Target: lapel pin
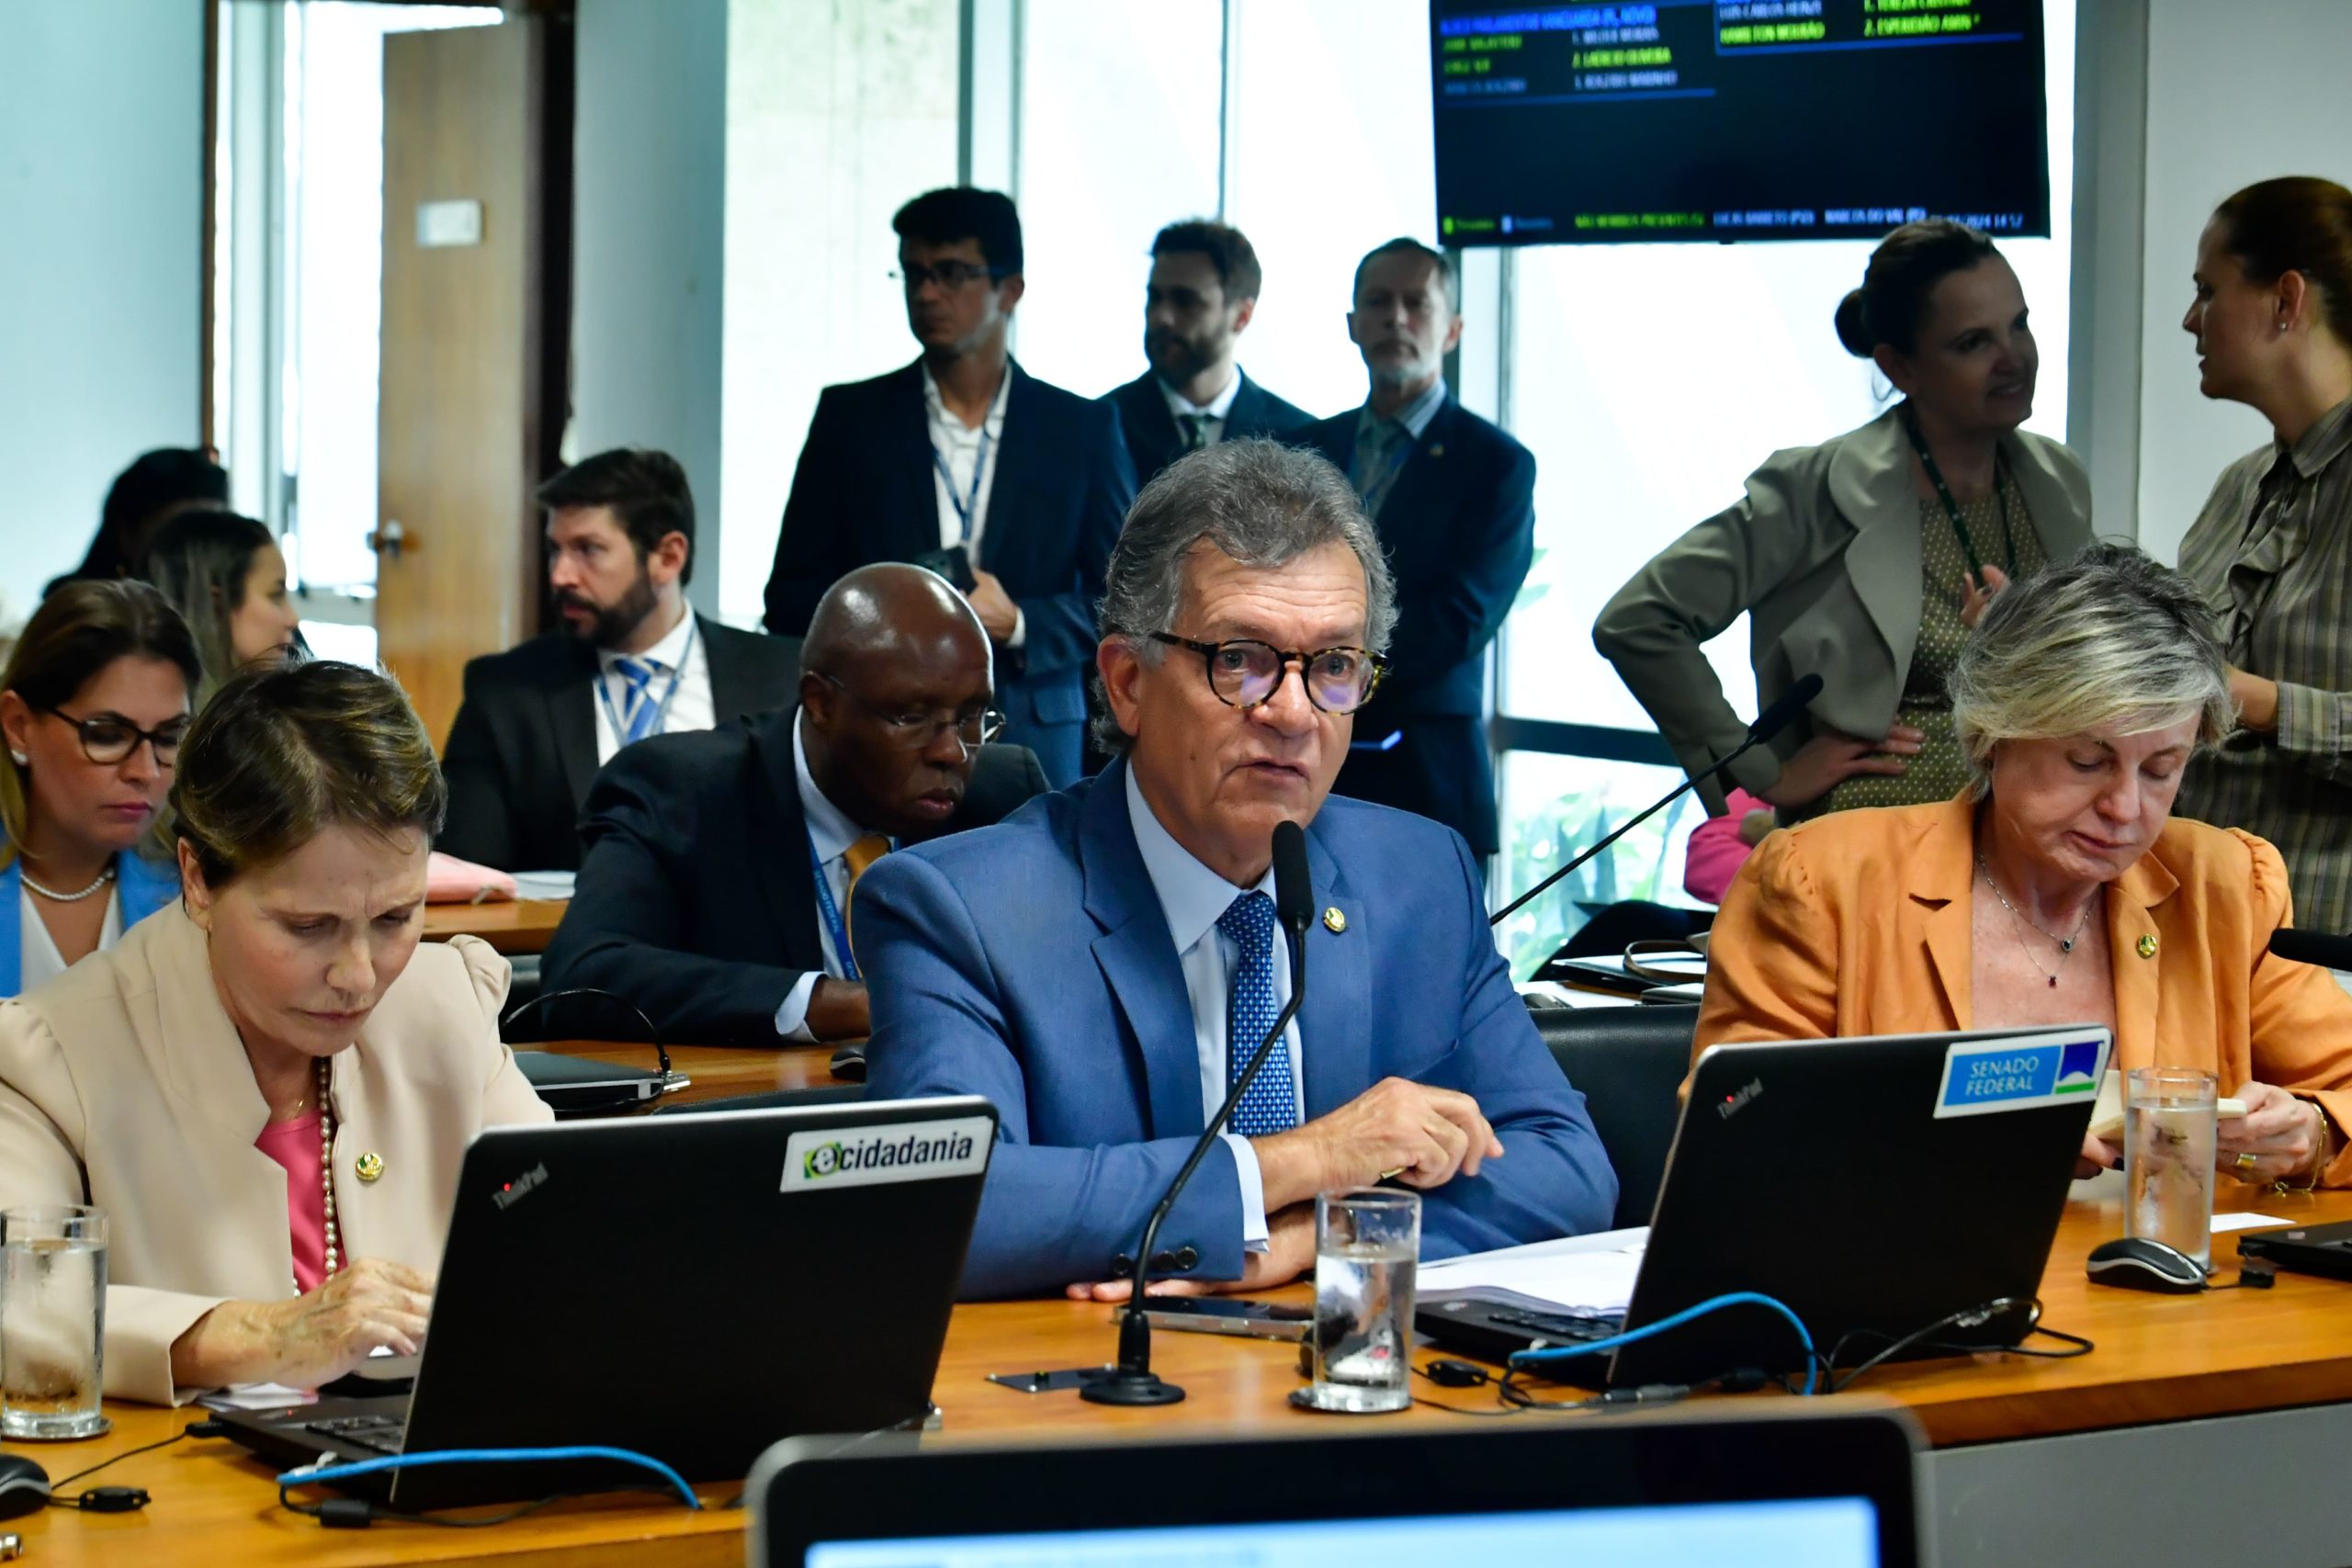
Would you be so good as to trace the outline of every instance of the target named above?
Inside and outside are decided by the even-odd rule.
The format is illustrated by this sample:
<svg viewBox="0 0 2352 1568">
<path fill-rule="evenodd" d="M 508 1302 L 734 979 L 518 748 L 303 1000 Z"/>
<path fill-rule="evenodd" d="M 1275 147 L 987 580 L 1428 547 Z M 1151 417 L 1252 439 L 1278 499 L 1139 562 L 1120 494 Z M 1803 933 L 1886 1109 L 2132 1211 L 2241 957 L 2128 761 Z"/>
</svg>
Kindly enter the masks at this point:
<svg viewBox="0 0 2352 1568">
<path fill-rule="evenodd" d="M 1348 922 L 1345 915 L 1337 906 L 1326 908 L 1322 917 L 1322 922 L 1328 931 L 1334 934 L 1341 934 L 1346 931 Z"/>
<path fill-rule="evenodd" d="M 2144 960 L 2153 958 L 2157 953 L 2158 945 L 2156 937 L 2152 934 L 2143 934 L 2137 940 L 2136 950 L 2140 957 Z"/>
<path fill-rule="evenodd" d="M 1429 455 L 1432 457 L 1442 457 L 1445 452 L 1445 448 L 1443 443 L 1435 443 L 1429 449 Z"/>
<path fill-rule="evenodd" d="M 385 1167 L 380 1156 L 373 1152 L 367 1152 L 359 1155 L 355 1161 L 355 1173 L 362 1183 L 374 1183 L 382 1176 Z"/>
</svg>

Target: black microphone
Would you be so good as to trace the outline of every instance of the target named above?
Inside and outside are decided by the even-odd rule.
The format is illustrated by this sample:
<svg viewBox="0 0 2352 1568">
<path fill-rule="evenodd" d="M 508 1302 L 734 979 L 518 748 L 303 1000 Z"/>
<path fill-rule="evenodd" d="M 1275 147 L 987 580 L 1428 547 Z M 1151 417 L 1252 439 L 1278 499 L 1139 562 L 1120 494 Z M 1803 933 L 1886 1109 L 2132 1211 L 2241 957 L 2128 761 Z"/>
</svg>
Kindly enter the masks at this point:
<svg viewBox="0 0 2352 1568">
<path fill-rule="evenodd" d="M 1282 1037 L 1299 1010 L 1306 989 L 1306 933 L 1312 919 L 1314 900 L 1302 828 L 1286 819 L 1273 829 L 1272 850 L 1277 918 L 1286 935 L 1291 968 L 1290 997 L 1149 1217 L 1136 1256 L 1131 1295 L 1120 1325 L 1117 1371 L 1087 1380 L 1080 1388 L 1083 1400 L 1113 1405 L 1157 1405 L 1177 1403 L 1185 1397 L 1183 1389 L 1160 1380 L 1150 1368 L 1150 1327 L 1147 1315 L 1146 1280 L 1161 1225 L 1262 1067 L 1274 1043 Z"/>
<path fill-rule="evenodd" d="M 2284 960 L 2338 970 L 2352 970 L 2352 938 L 2290 928 L 2276 931 L 2267 944 L 2270 954 Z"/>
<path fill-rule="evenodd" d="M 1490 918 L 1492 928 L 1600 854 L 1626 833 L 1705 780 L 1720 774 L 1747 751 L 1774 737 L 1805 709 L 1823 689 L 1823 678 L 1817 673 L 1806 673 L 1764 710 L 1750 726 L 1742 742 L 1715 764 L 1689 778 L 1670 793 L 1585 851 L 1579 852 Z"/>
</svg>

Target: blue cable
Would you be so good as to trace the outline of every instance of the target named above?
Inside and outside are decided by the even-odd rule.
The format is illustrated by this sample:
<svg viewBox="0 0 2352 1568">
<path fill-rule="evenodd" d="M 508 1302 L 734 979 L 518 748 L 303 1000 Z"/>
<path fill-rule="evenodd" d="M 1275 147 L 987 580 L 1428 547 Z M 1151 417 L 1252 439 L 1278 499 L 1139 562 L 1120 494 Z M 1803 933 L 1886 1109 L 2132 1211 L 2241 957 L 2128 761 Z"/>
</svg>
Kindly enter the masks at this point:
<svg viewBox="0 0 2352 1568">
<path fill-rule="evenodd" d="M 1806 1356 L 1804 1395 L 1815 1393 L 1818 1360 L 1809 1331 L 1792 1309 L 1775 1298 L 1747 1291 L 1715 1296 L 1645 1326 L 1596 1342 L 1514 1352 L 1509 1358 L 1509 1365 L 1539 1364 L 1606 1352 L 1659 1335 L 1727 1306 L 1746 1304 L 1760 1305 L 1779 1314 L 1792 1326 Z"/>
<path fill-rule="evenodd" d="M 675 1489 L 689 1508 L 699 1512 L 703 1505 L 678 1472 L 659 1460 L 631 1451 L 599 1445 L 539 1449 L 503 1450 L 450 1450 L 396 1455 L 324 1467 L 304 1467 L 280 1474 L 277 1479 L 280 1487 L 349 1479 L 390 1470 L 455 1463 L 560 1461 L 605 1460 L 634 1465 L 653 1471 Z"/>
</svg>

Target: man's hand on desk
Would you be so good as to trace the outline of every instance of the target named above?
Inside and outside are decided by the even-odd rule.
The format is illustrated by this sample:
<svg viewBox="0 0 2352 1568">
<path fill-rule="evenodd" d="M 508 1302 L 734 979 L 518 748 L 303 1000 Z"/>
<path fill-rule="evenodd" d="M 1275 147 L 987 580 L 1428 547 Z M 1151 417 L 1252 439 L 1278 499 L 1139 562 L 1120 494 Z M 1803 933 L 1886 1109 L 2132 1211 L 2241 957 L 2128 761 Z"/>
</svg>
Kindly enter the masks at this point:
<svg viewBox="0 0 2352 1568">
<path fill-rule="evenodd" d="M 819 978 L 811 991 L 805 1023 L 814 1040 L 824 1042 L 863 1038 L 871 1032 L 868 994 L 864 983 L 828 976 Z"/>
<path fill-rule="evenodd" d="M 1313 1268 L 1315 1260 L 1315 1220 L 1312 1203 L 1297 1204 L 1269 1215 L 1266 1250 L 1247 1254 L 1243 1276 L 1234 1280 L 1165 1280 L 1151 1281 L 1146 1293 L 1150 1296 L 1196 1296 L 1248 1292 L 1284 1285 Z M 1114 1303 L 1128 1301 L 1132 1293 L 1131 1279 L 1069 1285 L 1066 1293 L 1072 1299 Z"/>
<path fill-rule="evenodd" d="M 1474 1100 L 1467 1095 L 1390 1077 L 1337 1110 L 1289 1132 L 1251 1140 L 1260 1166 L 1264 1204 L 1269 1214 L 1314 1199 L 1316 1193 L 1372 1185 L 1391 1176 L 1416 1189 L 1434 1189 L 1459 1176 L 1476 1177 L 1483 1160 L 1501 1156 L 1505 1151 Z"/>
</svg>

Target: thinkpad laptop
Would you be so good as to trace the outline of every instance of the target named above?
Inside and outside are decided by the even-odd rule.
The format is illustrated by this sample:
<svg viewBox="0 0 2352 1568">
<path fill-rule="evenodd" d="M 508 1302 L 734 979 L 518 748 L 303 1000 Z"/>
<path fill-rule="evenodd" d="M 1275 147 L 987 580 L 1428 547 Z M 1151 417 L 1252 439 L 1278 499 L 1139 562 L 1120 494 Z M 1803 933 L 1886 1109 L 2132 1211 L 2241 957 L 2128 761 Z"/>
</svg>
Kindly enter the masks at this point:
<svg viewBox="0 0 2352 1568">
<path fill-rule="evenodd" d="M 288 1467 L 442 1450 L 607 1445 L 652 1456 L 695 1482 L 739 1479 L 768 1445 L 797 1432 L 874 1432 L 924 1416 L 993 1141 L 996 1113 L 985 1099 L 962 1098 L 491 1129 L 466 1154 L 426 1339 L 411 1393 L 220 1414 L 234 1439 Z M 345 1486 L 404 1512 L 646 1483 L 648 1473 L 612 1464 L 463 1463 L 379 1472 Z"/>
<path fill-rule="evenodd" d="M 2111 1047 L 2104 1026 L 1951 1033 L 1714 1046 L 1700 1058 L 1681 1115 L 1630 1301 L 1623 1314 L 1551 1312 L 1538 1303 L 1430 1293 L 1418 1303 L 1417 1326 L 1441 1344 L 1498 1360 L 1529 1348 L 1598 1342 L 1730 1292 L 1761 1292 L 1792 1309 L 1823 1355 L 1851 1335 L 1849 1361 L 1947 1316 L 2008 1297 L 2030 1302 L 2039 1288 Z M 1740 1304 L 1611 1352 L 1545 1362 L 1544 1375 L 1597 1388 L 1702 1382 L 1741 1370 L 1803 1372 L 1805 1359 L 1790 1325 L 1768 1308 Z M 2031 1325 L 2028 1309 L 2017 1306 L 1954 1325 L 1908 1353 L 1922 1356 L 2015 1346 Z"/>
<path fill-rule="evenodd" d="M 1605 1420 L 1245 1438 L 1106 1440 L 1101 1432 L 1069 1446 L 879 1451 L 876 1444 L 796 1438 L 763 1459 L 748 1487 L 751 1568 L 1097 1568 L 1108 1564 L 1249 1564 L 1255 1568 L 1416 1568 L 1467 1562 L 1490 1568 L 1627 1563 L 1657 1568 L 1907 1568 L 1922 1560 L 1913 1428 L 1902 1415 L 1852 1408 L 1838 1413 L 1633 1416 Z"/>
</svg>

